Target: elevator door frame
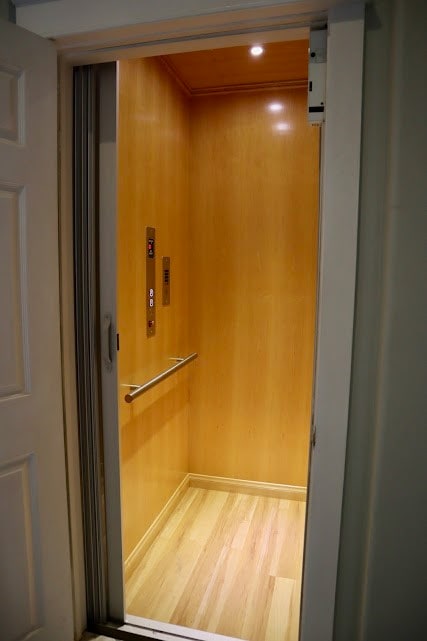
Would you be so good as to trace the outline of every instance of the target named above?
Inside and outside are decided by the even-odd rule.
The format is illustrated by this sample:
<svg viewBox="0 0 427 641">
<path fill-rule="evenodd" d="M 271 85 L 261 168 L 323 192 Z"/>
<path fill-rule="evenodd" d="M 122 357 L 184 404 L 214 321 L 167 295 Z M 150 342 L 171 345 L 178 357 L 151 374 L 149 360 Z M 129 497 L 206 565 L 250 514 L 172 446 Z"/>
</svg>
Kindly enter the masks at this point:
<svg viewBox="0 0 427 641">
<path fill-rule="evenodd" d="M 339 7 L 329 10 L 327 94 L 327 123 L 322 132 L 319 284 L 316 340 L 317 346 L 313 408 L 313 423 L 316 427 L 316 445 L 311 455 L 300 636 L 301 641 L 328 641 L 332 639 L 343 487 L 350 384 L 356 267 L 362 89 L 364 14 L 363 4 Z M 70 229 L 72 128 L 70 109 L 72 102 L 72 69 L 77 63 L 94 64 L 101 61 L 112 61 L 120 57 L 137 57 L 190 50 L 189 38 L 176 39 L 178 31 L 170 25 L 171 43 L 166 46 L 157 42 L 141 49 L 141 42 L 118 47 L 111 40 L 111 46 L 89 52 L 76 40 L 72 53 L 63 52 L 61 58 L 61 246 L 63 342 L 65 407 L 67 426 L 71 532 L 74 563 L 75 616 L 77 630 L 85 621 L 84 593 L 84 571 L 82 567 L 81 514 L 78 497 L 80 490 L 78 463 L 73 350 L 74 336 L 72 314 L 72 233 Z M 251 31 L 231 35 L 223 34 L 190 40 L 193 49 L 236 45 L 250 42 L 258 36 L 278 40 L 277 32 Z M 107 625 L 96 628 L 106 634 L 139 633 L 130 625 L 117 627 Z"/>
</svg>

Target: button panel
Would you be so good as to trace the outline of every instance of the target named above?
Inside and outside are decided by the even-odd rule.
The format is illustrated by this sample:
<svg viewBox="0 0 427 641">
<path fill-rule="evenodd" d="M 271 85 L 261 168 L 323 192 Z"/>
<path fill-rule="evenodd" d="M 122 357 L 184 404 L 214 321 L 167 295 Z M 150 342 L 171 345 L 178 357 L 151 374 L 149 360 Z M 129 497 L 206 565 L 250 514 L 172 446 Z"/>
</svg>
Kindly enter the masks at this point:
<svg viewBox="0 0 427 641">
<path fill-rule="evenodd" d="M 155 291 L 155 263 L 156 259 L 155 242 L 155 229 L 151 227 L 147 227 L 146 230 L 146 326 L 147 338 L 155 335 L 156 322 Z"/>
</svg>

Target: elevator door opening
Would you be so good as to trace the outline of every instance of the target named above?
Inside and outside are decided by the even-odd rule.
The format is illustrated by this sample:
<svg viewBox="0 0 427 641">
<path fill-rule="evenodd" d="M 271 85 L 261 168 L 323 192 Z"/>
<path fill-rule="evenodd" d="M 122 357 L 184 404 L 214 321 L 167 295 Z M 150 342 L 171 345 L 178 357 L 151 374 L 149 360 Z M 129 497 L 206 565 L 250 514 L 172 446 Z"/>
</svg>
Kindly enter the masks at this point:
<svg viewBox="0 0 427 641">
<path fill-rule="evenodd" d="M 259 58 L 252 58 L 247 46 L 119 62 L 117 66 L 118 122 L 117 134 L 118 160 L 117 320 L 120 343 L 118 358 L 121 500 L 126 610 L 127 614 L 252 641 L 297 640 L 298 632 L 313 373 L 316 299 L 319 172 L 319 130 L 307 123 L 308 41 L 270 43 Z M 195 352 L 198 357 L 128 403 L 125 398 L 140 386 Z"/>
</svg>

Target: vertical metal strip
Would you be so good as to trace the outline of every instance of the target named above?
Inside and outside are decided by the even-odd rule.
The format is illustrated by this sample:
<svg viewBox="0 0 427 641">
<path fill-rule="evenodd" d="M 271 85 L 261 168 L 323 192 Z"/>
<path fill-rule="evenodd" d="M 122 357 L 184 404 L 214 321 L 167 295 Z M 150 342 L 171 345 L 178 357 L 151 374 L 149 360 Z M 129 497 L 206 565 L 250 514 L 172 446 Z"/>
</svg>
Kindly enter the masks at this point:
<svg viewBox="0 0 427 641">
<path fill-rule="evenodd" d="M 99 338 L 99 302 L 97 268 L 98 263 L 97 192 L 96 71 L 90 66 L 75 68 L 74 77 L 74 269 L 77 386 L 80 441 L 80 462 L 81 468 L 86 577 L 86 591 L 88 623 L 102 623 L 107 621 L 107 581 L 106 540 L 102 446 L 99 358 L 100 353 Z"/>
<path fill-rule="evenodd" d="M 109 618 L 117 622 L 124 620 L 124 591 L 121 511 L 120 442 L 117 360 L 116 319 L 116 281 L 117 277 L 116 252 L 117 230 L 117 197 L 116 193 L 117 159 L 117 70 L 116 63 L 97 65 L 98 119 L 97 161 L 98 181 L 98 199 L 99 295 L 99 323 L 104 329 L 101 342 L 102 350 L 101 381 L 104 483 L 106 500 L 105 505 L 108 581 L 107 601 Z"/>
</svg>

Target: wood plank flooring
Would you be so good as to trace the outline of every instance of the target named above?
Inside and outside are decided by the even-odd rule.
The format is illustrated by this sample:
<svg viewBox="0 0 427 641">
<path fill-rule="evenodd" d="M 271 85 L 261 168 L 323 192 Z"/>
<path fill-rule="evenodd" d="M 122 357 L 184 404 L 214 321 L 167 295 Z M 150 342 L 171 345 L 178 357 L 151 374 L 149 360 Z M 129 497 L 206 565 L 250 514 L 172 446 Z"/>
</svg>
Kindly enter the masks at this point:
<svg viewBox="0 0 427 641">
<path fill-rule="evenodd" d="M 305 502 L 202 489 L 190 487 L 154 543 L 148 550 L 126 586 L 126 598 L 127 612 L 134 615 L 252 641 L 297 641 L 298 634 L 305 510 Z"/>
</svg>

